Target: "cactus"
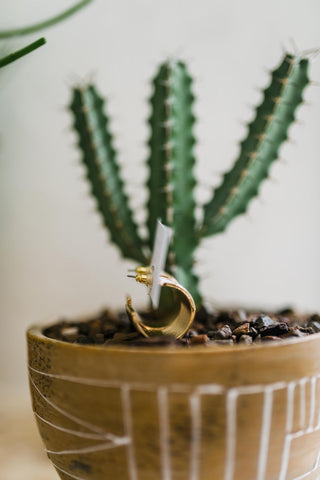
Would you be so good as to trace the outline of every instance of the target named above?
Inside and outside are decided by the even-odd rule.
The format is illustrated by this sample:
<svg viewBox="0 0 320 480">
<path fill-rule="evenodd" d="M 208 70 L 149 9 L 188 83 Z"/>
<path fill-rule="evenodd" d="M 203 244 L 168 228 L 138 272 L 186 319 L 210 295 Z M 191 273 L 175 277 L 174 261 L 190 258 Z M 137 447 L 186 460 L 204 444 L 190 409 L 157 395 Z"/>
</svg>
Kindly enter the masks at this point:
<svg viewBox="0 0 320 480">
<path fill-rule="evenodd" d="M 231 170 L 225 174 L 222 184 L 216 189 L 211 200 L 204 206 L 204 220 L 202 230 L 202 236 L 211 235 L 224 231 L 234 217 L 245 212 L 251 199 L 258 194 L 258 190 L 263 180 L 267 178 L 270 166 L 277 159 L 280 146 L 288 137 L 288 128 L 295 119 L 295 110 L 302 101 L 302 92 L 308 81 L 307 73 L 308 61 L 304 59 L 299 60 L 290 55 L 286 55 L 280 66 L 272 72 L 272 78 L 270 86 L 264 92 L 263 102 L 257 107 L 255 119 L 248 126 L 248 135 L 242 143 L 239 156 Z"/>
<path fill-rule="evenodd" d="M 239 155 L 230 171 L 224 175 L 221 185 L 214 190 L 210 201 L 204 205 L 201 223 L 196 221 L 195 212 L 196 204 L 193 193 L 196 183 L 193 171 L 195 160 L 193 152 L 195 141 L 193 130 L 194 126 L 192 80 L 184 63 L 180 61 L 167 61 L 161 65 L 153 81 L 154 90 L 151 99 L 151 115 L 149 120 L 151 135 L 148 143 L 150 150 L 147 165 L 149 171 L 147 187 L 149 193 L 146 207 L 148 236 L 144 240 L 139 234 L 139 230 L 133 218 L 120 174 L 119 166 L 109 130 L 108 119 L 103 109 L 103 102 L 93 85 L 74 88 L 71 108 L 74 118 L 74 124 L 92 192 L 96 199 L 98 208 L 110 233 L 112 242 L 117 245 L 124 257 L 139 262 L 148 262 L 153 244 L 156 224 L 159 218 L 173 229 L 173 239 L 167 267 L 190 292 L 199 307 L 202 301 L 198 278 L 194 271 L 195 251 L 203 237 L 223 232 L 235 217 L 245 212 L 249 203 L 258 193 L 260 185 L 267 177 L 271 165 L 278 157 L 279 148 L 288 137 L 288 130 L 295 118 L 295 110 L 303 102 L 302 94 L 305 87 L 309 82 L 307 74 L 309 60 L 286 54 L 279 67 L 272 72 L 270 85 L 265 89 L 262 103 L 257 107 L 255 119 L 249 124 L 247 137 L 242 141 Z"/>
</svg>

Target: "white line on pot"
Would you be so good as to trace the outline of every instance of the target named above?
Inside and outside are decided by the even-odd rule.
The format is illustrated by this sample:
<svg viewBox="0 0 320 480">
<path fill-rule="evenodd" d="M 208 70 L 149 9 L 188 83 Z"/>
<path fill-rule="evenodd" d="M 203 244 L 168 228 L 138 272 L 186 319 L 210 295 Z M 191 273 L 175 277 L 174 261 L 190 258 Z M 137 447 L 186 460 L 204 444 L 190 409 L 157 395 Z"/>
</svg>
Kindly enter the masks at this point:
<svg viewBox="0 0 320 480">
<path fill-rule="evenodd" d="M 299 381 L 300 387 L 300 429 L 302 429 L 305 427 L 306 417 L 306 386 L 307 380 L 308 379 L 304 378 Z"/>
<path fill-rule="evenodd" d="M 292 432 L 293 424 L 294 404 L 294 396 L 295 388 L 296 386 L 294 382 L 290 382 L 288 385 L 287 390 L 287 400 L 286 421 L 286 432 L 288 433 Z"/>
<path fill-rule="evenodd" d="M 123 414 L 123 418 L 126 436 L 128 438 L 132 438 L 133 434 L 132 417 L 131 401 L 130 394 L 130 386 L 127 384 L 122 384 L 121 391 L 122 408 Z M 129 471 L 129 476 L 130 480 L 137 480 L 137 475 L 136 468 L 134 447 L 133 442 L 127 443 L 127 459 Z"/>
<path fill-rule="evenodd" d="M 288 434 L 285 438 L 283 451 L 282 456 L 281 467 L 279 476 L 279 480 L 285 480 L 286 478 L 287 471 L 289 462 L 290 453 L 291 439 L 289 435 Z"/>
<path fill-rule="evenodd" d="M 199 393 L 195 392 L 189 398 L 191 418 L 191 443 L 190 466 L 190 480 L 197 480 L 199 473 L 200 454 L 201 434 L 201 401 Z"/>
<path fill-rule="evenodd" d="M 163 480 L 171 480 L 171 472 L 170 449 L 170 441 L 169 437 L 170 429 L 169 415 L 168 404 L 168 389 L 165 387 L 160 387 L 157 392 L 158 413 L 159 417 L 160 448 L 161 455 L 162 477 Z"/>
<path fill-rule="evenodd" d="M 47 420 L 41 416 L 35 411 L 34 412 L 35 416 L 40 420 L 53 428 L 61 431 L 68 434 L 80 437 L 80 438 L 84 438 L 103 441 L 107 440 L 111 440 L 115 438 L 115 436 L 111 434 L 105 433 L 107 434 L 98 434 L 85 432 L 69 429 L 53 423 Z"/>
<path fill-rule="evenodd" d="M 71 455 L 76 454 L 95 453 L 99 451 L 102 451 L 114 448 L 118 448 L 116 447 L 126 445 L 130 443 L 130 439 L 125 437 L 122 438 L 121 441 L 104 443 L 105 444 L 93 445 L 77 449 L 64 450 L 60 451 L 54 451 L 47 449 L 45 449 L 46 453 L 56 455 Z"/>
<path fill-rule="evenodd" d="M 257 480 L 264 480 L 266 471 L 269 448 L 270 433 L 272 418 L 273 396 L 273 391 L 272 387 L 266 387 L 264 394 L 263 406 L 262 423 L 259 454 L 257 476 Z"/>
<path fill-rule="evenodd" d="M 236 388 L 231 390 L 227 393 L 226 402 L 226 408 L 227 422 L 226 433 L 227 439 L 226 454 L 225 473 L 224 480 L 232 480 L 234 477 L 235 460 L 236 448 L 236 440 L 237 404 L 238 392 Z"/>
<path fill-rule="evenodd" d="M 311 394 L 310 403 L 310 411 L 309 424 L 309 428 L 313 428 L 312 427 L 314 423 L 315 413 L 316 393 L 316 378 L 311 378 L 311 391 L 310 396 Z"/>
<path fill-rule="evenodd" d="M 87 480 L 83 478 L 68 472 L 57 465 L 51 460 L 52 463 L 55 468 L 59 471 L 67 475 L 76 480 Z"/>
<path fill-rule="evenodd" d="M 39 388 L 36 385 L 30 374 L 29 378 L 32 385 L 38 393 L 43 400 L 53 408 L 67 418 L 71 420 L 76 423 L 85 427 L 89 430 L 96 433 L 105 434 L 109 432 L 106 432 L 102 429 L 73 415 L 56 405 L 43 395 Z"/>
</svg>

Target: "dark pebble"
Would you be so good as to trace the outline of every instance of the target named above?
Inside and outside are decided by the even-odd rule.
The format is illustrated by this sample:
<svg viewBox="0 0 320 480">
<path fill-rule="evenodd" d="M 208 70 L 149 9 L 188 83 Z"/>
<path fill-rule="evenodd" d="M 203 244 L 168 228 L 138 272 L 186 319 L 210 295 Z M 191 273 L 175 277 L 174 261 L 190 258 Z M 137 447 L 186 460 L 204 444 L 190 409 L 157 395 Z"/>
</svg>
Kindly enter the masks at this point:
<svg viewBox="0 0 320 480">
<path fill-rule="evenodd" d="M 284 338 L 297 337 L 301 337 L 308 336 L 308 333 L 301 331 L 300 327 L 298 326 L 294 326 L 296 327 L 289 327 L 288 333 L 282 337 Z"/>
<path fill-rule="evenodd" d="M 250 344 L 252 344 L 253 341 L 251 336 L 247 335 L 242 335 L 239 339 L 239 343 Z"/>
<path fill-rule="evenodd" d="M 205 327 L 203 327 L 199 329 L 198 333 L 199 335 L 203 334 L 207 334 L 207 328 Z"/>
<path fill-rule="evenodd" d="M 320 332 L 320 321 L 314 320 L 312 320 L 308 322 L 308 327 L 311 328 L 314 333 Z"/>
<path fill-rule="evenodd" d="M 219 340 L 219 339 L 223 340 L 228 339 L 232 336 L 232 331 L 229 325 L 223 325 L 217 332 L 214 338 L 215 340 Z"/>
<path fill-rule="evenodd" d="M 116 334 L 118 330 L 114 327 L 112 327 L 108 326 L 108 327 L 103 329 L 104 339 L 107 340 L 111 338 Z"/>
<path fill-rule="evenodd" d="M 299 326 L 300 331 L 308 334 L 312 334 L 315 333 L 311 327 L 305 327 Z"/>
<path fill-rule="evenodd" d="M 244 323 L 235 329 L 233 330 L 233 334 L 238 336 L 245 335 L 249 335 L 250 331 L 250 325 L 247 321 L 246 323 Z"/>
<path fill-rule="evenodd" d="M 207 333 L 207 334 L 209 338 L 209 339 L 213 339 L 216 335 L 217 334 L 217 330 L 209 330 Z"/>
<path fill-rule="evenodd" d="M 97 320 L 93 320 L 89 322 L 89 335 L 92 336 L 96 335 L 97 334 L 102 333 L 102 325 L 101 321 Z"/>
<path fill-rule="evenodd" d="M 253 321 L 253 326 L 259 330 L 260 330 L 263 328 L 271 326 L 277 323 L 268 316 L 263 314 L 261 315 Z"/>
<path fill-rule="evenodd" d="M 85 322 L 80 322 L 78 326 L 79 334 L 84 335 L 88 335 L 89 333 L 89 324 Z"/>
<path fill-rule="evenodd" d="M 255 327 L 251 326 L 250 327 L 250 333 L 253 338 L 254 338 L 258 335 L 258 331 Z"/>
<path fill-rule="evenodd" d="M 197 334 L 199 333 L 195 330 L 191 329 L 187 332 L 186 337 L 186 339 L 190 339 L 191 337 L 199 335 Z"/>
<path fill-rule="evenodd" d="M 288 325 L 285 323 L 276 323 L 276 324 L 262 328 L 259 331 L 261 337 L 270 336 L 281 336 L 287 333 L 288 333 L 289 329 Z"/>
<path fill-rule="evenodd" d="M 203 344 L 207 343 L 209 339 L 207 335 L 205 334 L 201 334 L 196 336 L 191 337 L 189 341 L 190 345 Z"/>
</svg>

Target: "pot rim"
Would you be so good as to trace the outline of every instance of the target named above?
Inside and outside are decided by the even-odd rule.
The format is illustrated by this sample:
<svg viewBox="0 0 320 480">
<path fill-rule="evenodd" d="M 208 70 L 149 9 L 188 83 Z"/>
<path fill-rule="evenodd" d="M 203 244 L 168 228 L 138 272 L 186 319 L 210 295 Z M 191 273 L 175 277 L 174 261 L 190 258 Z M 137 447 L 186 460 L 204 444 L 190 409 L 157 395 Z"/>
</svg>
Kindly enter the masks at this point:
<svg viewBox="0 0 320 480">
<path fill-rule="evenodd" d="M 80 349 L 88 351 L 101 351 L 113 353 L 128 353 L 128 352 L 145 354 L 149 353 L 177 355 L 185 354 L 190 355 L 194 353 L 215 355 L 239 352 L 246 352 L 254 350 L 259 351 L 270 349 L 275 349 L 290 345 L 292 346 L 304 343 L 309 344 L 320 340 L 320 332 L 309 335 L 305 337 L 289 338 L 279 341 L 269 342 L 265 342 L 258 344 L 244 345 L 246 344 L 228 345 L 219 345 L 212 347 L 203 345 L 195 346 L 188 348 L 176 346 L 155 346 L 151 345 L 139 346 L 128 346 L 122 345 L 112 346 L 80 344 L 71 343 L 55 339 L 46 336 L 41 332 L 47 325 L 35 324 L 29 327 L 26 332 L 27 337 L 32 337 L 48 344 L 53 344 L 63 346 L 67 349 Z"/>
</svg>

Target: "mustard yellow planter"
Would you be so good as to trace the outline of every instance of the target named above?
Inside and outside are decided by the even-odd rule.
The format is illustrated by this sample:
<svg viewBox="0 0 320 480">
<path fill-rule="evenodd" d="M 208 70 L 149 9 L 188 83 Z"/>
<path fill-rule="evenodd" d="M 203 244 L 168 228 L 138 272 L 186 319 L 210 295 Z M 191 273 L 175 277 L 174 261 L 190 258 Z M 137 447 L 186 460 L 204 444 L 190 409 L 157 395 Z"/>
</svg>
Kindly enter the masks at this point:
<svg viewBox="0 0 320 480">
<path fill-rule="evenodd" d="M 254 346 L 235 346 L 179 348 L 106 347 L 70 344 L 44 337 L 37 327 L 28 330 L 29 369 L 33 406 L 39 428 L 47 453 L 62 480 L 318 480 L 320 473 L 320 335 Z"/>
</svg>

